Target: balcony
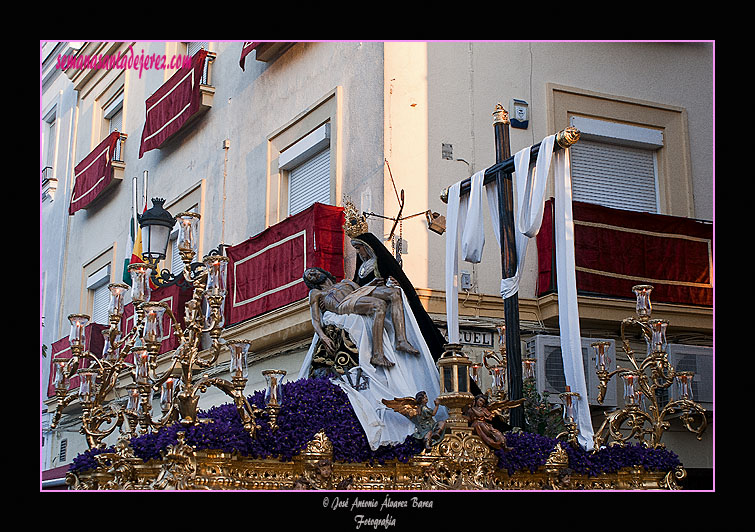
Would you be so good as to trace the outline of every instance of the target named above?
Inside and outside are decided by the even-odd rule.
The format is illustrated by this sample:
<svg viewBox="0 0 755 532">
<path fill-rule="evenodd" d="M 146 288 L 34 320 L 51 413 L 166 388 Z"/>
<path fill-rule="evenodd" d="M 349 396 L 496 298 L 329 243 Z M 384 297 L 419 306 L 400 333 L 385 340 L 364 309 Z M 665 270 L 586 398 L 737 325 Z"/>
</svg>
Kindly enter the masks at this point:
<svg viewBox="0 0 755 532">
<path fill-rule="evenodd" d="M 77 210 L 90 208 L 96 204 L 98 199 L 104 196 L 106 192 L 122 181 L 125 175 L 125 164 L 123 160 L 124 148 L 127 137 L 125 133 L 113 131 L 91 152 L 80 161 L 74 169 L 74 184 L 69 211 L 72 216 Z"/>
<path fill-rule="evenodd" d="M 193 55 L 191 67 L 181 69 L 146 100 L 146 118 L 141 140 L 139 159 L 148 151 L 161 148 L 181 137 L 195 121 L 212 107 L 214 98 L 215 88 L 212 84 L 212 65 L 216 55 L 203 49 Z"/>
<path fill-rule="evenodd" d="M 688 218 L 615 209 L 581 202 L 573 202 L 576 279 L 581 319 L 594 322 L 621 321 L 634 307 L 632 285 L 649 284 L 654 285 L 653 302 L 656 308 L 678 326 L 693 329 L 712 330 L 713 279 L 712 223 Z M 538 278 L 537 285 L 538 311 L 546 323 L 558 323 L 555 241 L 553 237 L 553 200 L 548 200 L 545 207 L 542 226 L 536 238 L 538 253 Z"/>
</svg>

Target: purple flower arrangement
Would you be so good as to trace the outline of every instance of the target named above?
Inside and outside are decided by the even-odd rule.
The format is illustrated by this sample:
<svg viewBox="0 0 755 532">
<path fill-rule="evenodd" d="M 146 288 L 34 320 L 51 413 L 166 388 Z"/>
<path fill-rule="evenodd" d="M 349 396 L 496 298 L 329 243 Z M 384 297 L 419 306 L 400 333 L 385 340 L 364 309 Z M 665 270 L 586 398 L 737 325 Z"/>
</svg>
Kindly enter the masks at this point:
<svg viewBox="0 0 755 532">
<path fill-rule="evenodd" d="M 265 415 L 258 416 L 259 429 L 254 439 L 243 428 L 234 403 L 227 403 L 201 412 L 199 416 L 204 422 L 189 426 L 177 423 L 131 440 L 134 455 L 144 460 L 159 459 L 168 446 L 177 443 L 177 432 L 185 432 L 185 442 L 199 450 L 217 450 L 252 458 L 276 458 L 282 461 L 288 461 L 301 452 L 319 430 L 323 430 L 334 446 L 334 461 L 379 464 L 392 460 L 406 462 L 423 450 L 422 442 L 410 436 L 401 444 L 370 449 L 367 439 L 345 393 L 326 378 L 311 378 L 283 384 L 283 404 L 277 418 L 278 429 L 272 431 Z M 641 446 L 609 447 L 592 454 L 565 444 L 570 466 L 575 473 L 593 475 L 615 472 L 626 466 L 641 466 L 648 470 L 669 471 L 679 464 L 678 456 L 664 449 L 648 449 Z M 498 466 L 510 473 L 527 470 L 534 472 L 544 464 L 558 442 L 554 439 L 532 433 L 521 432 L 505 434 L 510 451 L 496 451 L 499 461 Z M 73 472 L 96 468 L 95 455 L 111 449 L 86 451 L 74 459 L 70 468 Z M 264 391 L 260 390 L 249 396 L 250 403 L 262 408 L 264 404 Z"/>
<path fill-rule="evenodd" d="M 593 452 L 567 444 L 561 444 L 568 456 L 570 469 L 576 474 L 583 474 L 589 477 L 614 473 L 626 467 L 640 466 L 647 471 L 671 471 L 681 463 L 677 455 L 669 450 L 648 448 L 638 443 L 633 445 L 606 447 Z M 511 451 L 494 451 L 499 460 L 498 467 L 506 470 L 510 475 L 518 471 L 527 471 L 534 472 L 544 465 L 558 442 L 554 439 L 534 433 L 506 433 L 506 442 Z"/>
</svg>

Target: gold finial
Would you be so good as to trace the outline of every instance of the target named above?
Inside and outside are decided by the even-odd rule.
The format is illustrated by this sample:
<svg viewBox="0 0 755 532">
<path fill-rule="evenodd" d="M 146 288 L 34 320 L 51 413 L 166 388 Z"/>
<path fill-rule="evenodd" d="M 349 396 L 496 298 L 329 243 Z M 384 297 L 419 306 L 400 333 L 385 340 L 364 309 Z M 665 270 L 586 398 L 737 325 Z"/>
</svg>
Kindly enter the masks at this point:
<svg viewBox="0 0 755 532">
<path fill-rule="evenodd" d="M 344 196 L 344 209 L 345 221 L 343 226 L 345 234 L 349 237 L 352 238 L 368 232 L 369 230 L 366 218 L 362 213 L 358 211 L 349 197 Z"/>
<path fill-rule="evenodd" d="M 508 112 L 504 109 L 501 103 L 497 103 L 494 112 L 492 113 L 493 117 L 493 123 L 494 125 L 498 123 L 508 124 L 510 123 L 509 118 Z"/>
<path fill-rule="evenodd" d="M 570 126 L 557 133 L 556 138 L 557 143 L 564 149 L 568 148 L 573 145 L 579 140 L 580 136 L 580 132 L 576 127 Z"/>
</svg>

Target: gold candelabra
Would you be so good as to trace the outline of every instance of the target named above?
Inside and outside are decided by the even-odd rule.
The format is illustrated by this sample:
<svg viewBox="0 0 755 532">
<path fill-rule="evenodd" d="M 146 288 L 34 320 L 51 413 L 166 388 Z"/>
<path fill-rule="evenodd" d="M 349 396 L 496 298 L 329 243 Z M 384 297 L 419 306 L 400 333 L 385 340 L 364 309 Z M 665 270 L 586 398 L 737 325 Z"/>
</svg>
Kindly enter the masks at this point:
<svg viewBox="0 0 755 532">
<path fill-rule="evenodd" d="M 506 329 L 505 323 L 496 327 L 499 339 L 499 351 L 485 350 L 482 359 L 482 363 L 487 370 L 491 377 L 491 386 L 487 394 L 494 400 L 505 400 L 508 396 L 506 381 L 507 364 L 506 341 L 505 333 Z"/>
<path fill-rule="evenodd" d="M 669 362 L 667 352 L 666 331 L 669 321 L 660 319 L 651 319 L 652 306 L 650 301 L 651 285 L 636 285 L 632 289 L 636 296 L 636 316 L 624 319 L 621 325 L 622 347 L 630 363 L 630 368 L 618 368 L 610 373 L 607 369 L 608 361 L 606 357 L 607 342 L 598 342 L 591 344 L 595 351 L 596 371 L 600 381 L 598 400 L 602 404 L 609 380 L 617 374 L 624 382 L 624 407 L 606 414 L 606 418 L 594 438 L 596 450 L 612 439 L 609 445 L 622 445 L 633 438 L 648 446 L 658 448 L 665 447 L 660 438 L 671 425 L 665 418 L 671 414 L 680 413 L 680 419 L 687 430 L 696 434 L 699 441 L 707 427 L 706 410 L 693 400 L 692 385 L 693 372 L 677 372 Z M 640 362 L 631 347 L 626 335 L 626 328 L 630 325 L 638 326 L 647 345 L 647 354 Z M 666 404 L 662 405 L 657 392 L 669 388 L 673 385 L 677 387 L 677 399 L 670 398 Z"/>
<path fill-rule="evenodd" d="M 199 216 L 195 213 L 180 213 L 174 218 L 178 225 L 178 248 L 184 264 L 183 276 L 193 289 L 192 298 L 185 304 L 185 317 L 183 328 L 169 306 L 164 303 L 150 301 L 151 293 L 150 279 L 157 265 L 153 257 L 144 256 L 148 262 L 131 264 L 128 269 L 133 285 L 113 283 L 109 285 L 110 295 L 108 311 L 109 327 L 103 331 L 105 343 L 101 357 L 86 349 L 85 328 L 91 317 L 83 314 L 73 314 L 68 317 L 71 325 L 69 341 L 73 356 L 53 359 L 55 389 L 57 404 L 51 427 L 56 428 L 66 407 L 78 398 L 82 407 L 81 428 L 89 448 L 104 447 L 103 440 L 118 428 L 124 439 L 150 432 L 177 421 L 189 426 L 203 421 L 197 416 L 200 394 L 214 386 L 233 399 L 246 431 L 253 437 L 259 427 L 257 420 L 261 414 L 266 414 L 273 429 L 276 425 L 276 418 L 282 402 L 281 384 L 286 372 L 280 369 L 262 372 L 268 382 L 264 409 L 251 404 L 243 393 L 248 379 L 247 362 L 250 340 L 220 340 L 223 330 L 228 258 L 218 254 L 206 255 L 200 263 L 194 263 Z M 164 335 L 163 320 L 167 314 L 172 325 L 172 333 L 180 340 L 165 370 L 158 374 L 158 360 Z M 215 366 L 224 347 L 230 351 L 230 380 L 195 373 Z M 134 325 L 126 334 L 121 329 L 125 298 L 130 288 L 135 314 Z M 133 383 L 126 387 L 127 401 L 124 409 L 114 400 L 120 376 L 125 373 L 131 376 Z M 153 392 L 160 392 L 161 415 L 155 419 L 152 412 Z M 78 394 L 69 394 L 69 381 L 76 373 L 80 378 Z M 206 333 L 212 342 L 208 349 L 202 349 L 202 337 Z M 132 354 L 134 363 L 125 361 Z"/>
<path fill-rule="evenodd" d="M 571 391 L 570 386 L 566 386 L 565 392 L 558 394 L 562 402 L 562 418 L 565 429 L 556 436 L 556 439 L 564 439 L 576 448 L 579 445 L 578 440 L 579 430 L 577 422 L 577 415 L 576 411 L 578 407 L 579 403 L 577 402 L 580 397 L 579 393 Z"/>
</svg>

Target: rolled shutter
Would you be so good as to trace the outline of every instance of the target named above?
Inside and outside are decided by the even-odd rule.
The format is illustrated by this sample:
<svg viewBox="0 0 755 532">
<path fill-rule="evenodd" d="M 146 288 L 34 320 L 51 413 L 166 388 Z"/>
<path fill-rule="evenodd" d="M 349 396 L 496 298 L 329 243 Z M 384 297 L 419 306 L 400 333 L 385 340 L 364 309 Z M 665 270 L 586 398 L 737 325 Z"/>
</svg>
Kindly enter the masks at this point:
<svg viewBox="0 0 755 532">
<path fill-rule="evenodd" d="M 330 149 L 325 149 L 296 167 L 291 169 L 289 173 L 289 216 L 300 212 L 316 202 L 330 205 Z"/>
<path fill-rule="evenodd" d="M 601 205 L 606 207 L 654 213 L 658 212 L 657 205 L 655 152 L 651 150 L 586 140 L 582 140 L 571 147 L 572 184 L 573 200 Z"/>
</svg>

